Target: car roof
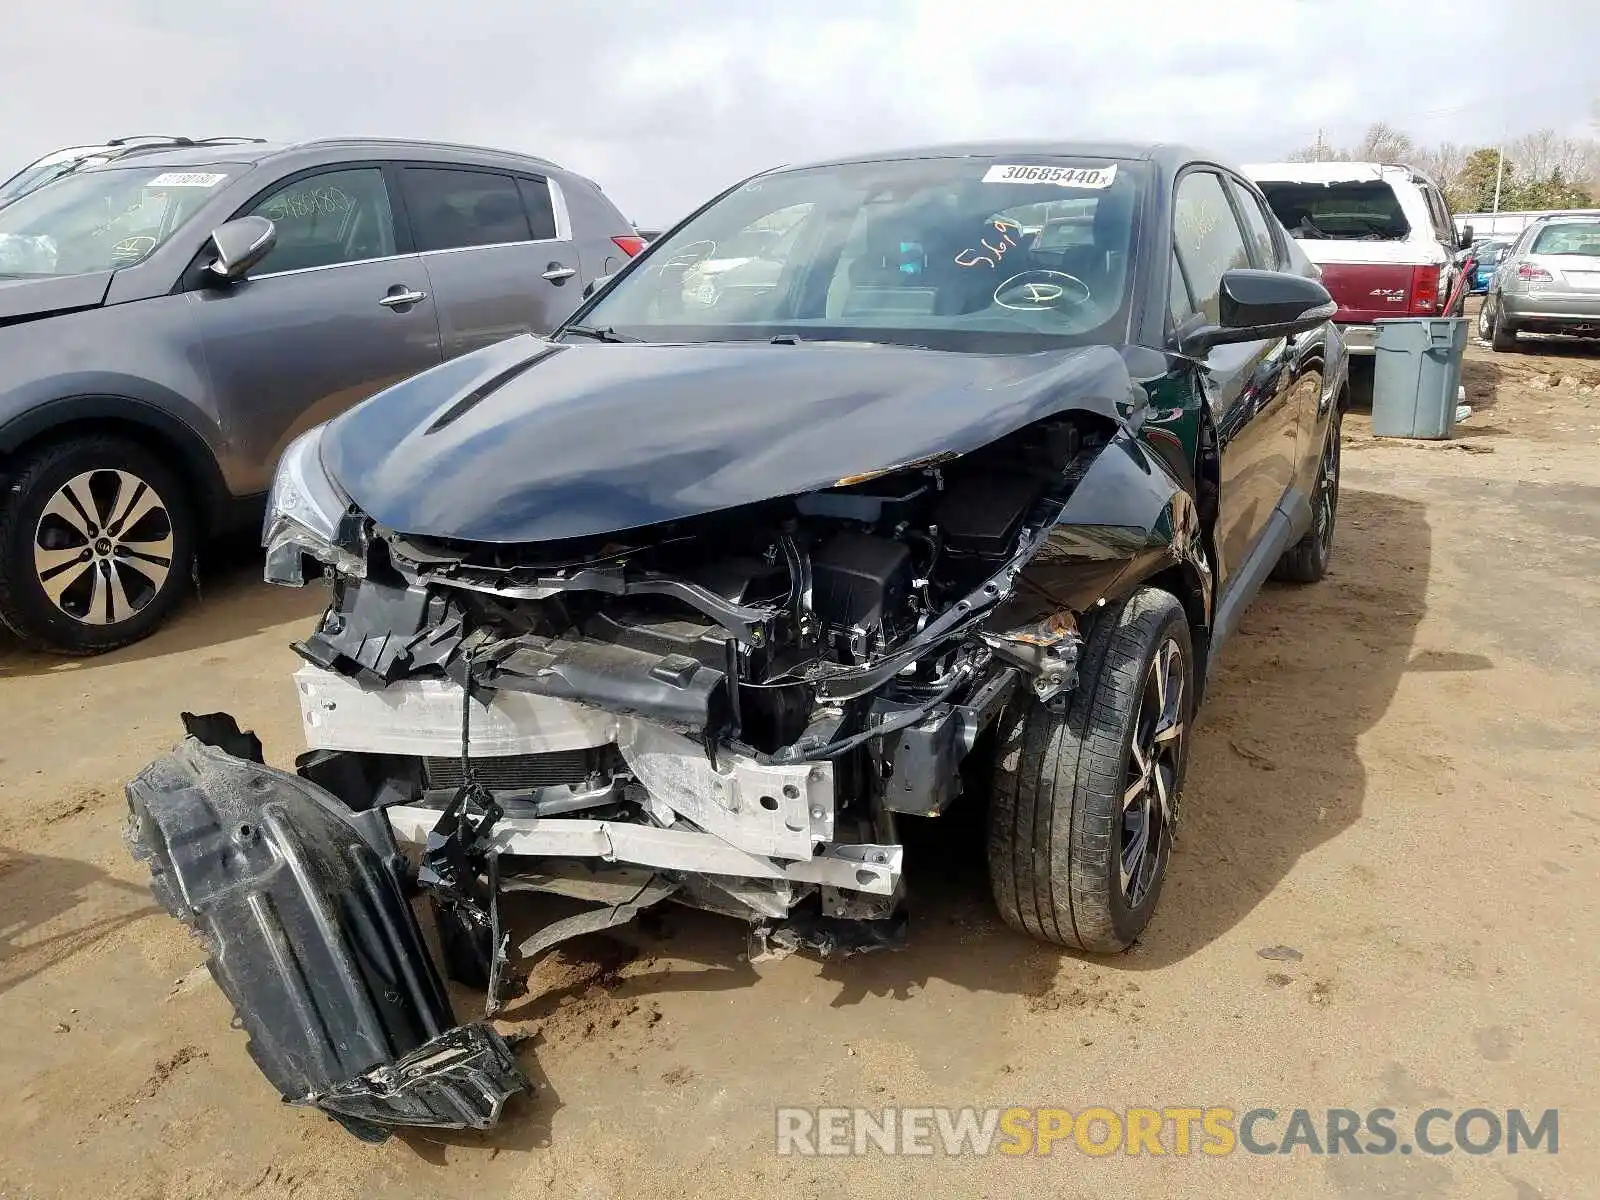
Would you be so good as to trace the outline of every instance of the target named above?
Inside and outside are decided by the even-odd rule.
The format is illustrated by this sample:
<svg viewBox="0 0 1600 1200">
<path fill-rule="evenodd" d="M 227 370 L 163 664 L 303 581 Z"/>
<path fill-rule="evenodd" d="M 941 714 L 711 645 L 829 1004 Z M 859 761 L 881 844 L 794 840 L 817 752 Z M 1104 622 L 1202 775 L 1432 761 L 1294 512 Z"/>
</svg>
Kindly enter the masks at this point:
<svg viewBox="0 0 1600 1200">
<path fill-rule="evenodd" d="M 158 167 L 188 167 L 226 162 L 233 163 L 255 163 L 285 149 L 282 145 L 255 143 L 228 143 L 189 147 L 149 149 L 139 148 L 123 151 L 93 151 L 87 158 L 101 152 L 116 153 L 109 161 L 85 168 L 85 172 L 100 171 L 137 164 Z"/>
<path fill-rule="evenodd" d="M 1054 157 L 1151 161 L 1169 171 L 1189 161 L 1227 162 L 1218 156 L 1181 145 L 1111 141 L 997 140 L 928 145 L 852 155 L 814 162 L 786 164 L 775 171 L 864 163 L 937 158 Z"/>
<path fill-rule="evenodd" d="M 120 152 L 114 160 L 88 169 L 101 170 L 132 164 L 180 168 L 225 162 L 256 164 L 287 156 L 327 157 L 326 152 L 348 152 L 370 157 L 424 158 L 454 161 L 497 159 L 507 166 L 537 165 L 546 169 L 562 170 L 555 162 L 537 156 L 509 150 L 436 141 L 367 137 L 334 137 L 295 142 L 255 142 L 200 145 L 184 147 L 138 147 Z"/>
<path fill-rule="evenodd" d="M 1382 181 L 1391 183 L 1433 182 L 1426 175 L 1412 167 L 1398 163 L 1343 161 L 1317 162 L 1274 162 L 1245 164 L 1243 171 L 1258 181 L 1283 183 L 1328 184 Z"/>
</svg>

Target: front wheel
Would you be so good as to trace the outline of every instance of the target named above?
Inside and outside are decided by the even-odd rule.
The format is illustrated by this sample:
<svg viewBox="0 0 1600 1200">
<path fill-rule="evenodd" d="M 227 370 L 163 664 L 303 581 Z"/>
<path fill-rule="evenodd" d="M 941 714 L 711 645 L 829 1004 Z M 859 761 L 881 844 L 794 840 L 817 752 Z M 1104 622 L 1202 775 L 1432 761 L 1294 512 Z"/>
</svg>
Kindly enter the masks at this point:
<svg viewBox="0 0 1600 1200">
<path fill-rule="evenodd" d="M 75 438 L 43 449 L 21 465 L 8 492 L 0 501 L 0 618 L 26 645 L 63 654 L 95 654 L 131 643 L 152 632 L 178 603 L 190 572 L 195 549 L 194 516 L 183 487 L 172 471 L 144 447 L 114 437 Z"/>
<path fill-rule="evenodd" d="M 1189 624 L 1181 603 L 1167 591 L 1144 587 L 1116 611 L 1107 611 L 1090 632 L 1080 666 L 1080 681 L 1063 706 L 1051 707 L 1022 692 L 1002 716 L 988 834 L 988 855 L 992 890 L 1002 918 L 1013 927 L 1045 942 L 1109 954 L 1127 949 L 1150 922 L 1163 886 L 1185 772 L 1195 673 Z"/>
</svg>

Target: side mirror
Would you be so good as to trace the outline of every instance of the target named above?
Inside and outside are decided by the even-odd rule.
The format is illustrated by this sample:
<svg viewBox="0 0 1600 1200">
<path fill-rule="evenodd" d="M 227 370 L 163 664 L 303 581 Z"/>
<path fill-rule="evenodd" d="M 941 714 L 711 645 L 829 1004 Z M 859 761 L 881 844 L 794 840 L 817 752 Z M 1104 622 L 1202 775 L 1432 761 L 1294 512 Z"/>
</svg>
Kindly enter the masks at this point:
<svg viewBox="0 0 1600 1200">
<path fill-rule="evenodd" d="M 607 284 L 614 276 L 609 274 L 597 277 L 586 284 L 581 294 L 582 299 L 588 299 Z"/>
<path fill-rule="evenodd" d="M 1474 243 L 1474 229 L 1470 224 L 1462 228 L 1459 240 L 1459 244 L 1462 249 L 1470 248 Z"/>
<path fill-rule="evenodd" d="M 212 276 L 220 280 L 234 281 L 242 278 L 268 255 L 276 244 L 276 227 L 270 219 L 260 216 L 246 216 L 226 222 L 213 230 L 210 239 L 217 256 L 207 269 Z"/>
<path fill-rule="evenodd" d="M 1181 338 L 1177 351 L 1193 358 L 1205 354 L 1212 346 L 1296 335 L 1314 328 L 1332 317 L 1338 308 L 1324 285 L 1313 278 L 1288 272 L 1234 269 L 1223 273 L 1220 295 L 1220 325 L 1203 325 Z"/>
</svg>

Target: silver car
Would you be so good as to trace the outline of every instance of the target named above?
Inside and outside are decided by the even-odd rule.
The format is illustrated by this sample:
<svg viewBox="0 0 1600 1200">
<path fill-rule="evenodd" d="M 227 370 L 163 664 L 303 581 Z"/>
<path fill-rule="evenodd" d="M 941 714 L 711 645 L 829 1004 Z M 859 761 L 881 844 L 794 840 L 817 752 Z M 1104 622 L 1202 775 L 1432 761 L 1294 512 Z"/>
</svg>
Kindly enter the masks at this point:
<svg viewBox="0 0 1600 1200">
<path fill-rule="evenodd" d="M 1590 337 L 1600 336 L 1600 218 L 1592 215 L 1555 215 L 1537 220 L 1526 229 L 1500 261 L 1479 314 L 1479 334 L 1498 351 L 1516 351 L 1518 332 L 1565 334 Z"/>
<path fill-rule="evenodd" d="M 60 176 L 0 208 L 0 622 L 34 647 L 88 654 L 131 642 L 151 631 L 181 598 L 199 540 L 255 521 L 279 457 L 296 436 L 400 379 L 516 334 L 550 332 L 575 308 L 589 282 L 618 271 L 645 242 L 595 184 L 544 159 L 500 151 L 419 142 L 341 139 L 282 146 L 251 142 L 127 150 L 111 161 L 73 161 Z"/>
</svg>

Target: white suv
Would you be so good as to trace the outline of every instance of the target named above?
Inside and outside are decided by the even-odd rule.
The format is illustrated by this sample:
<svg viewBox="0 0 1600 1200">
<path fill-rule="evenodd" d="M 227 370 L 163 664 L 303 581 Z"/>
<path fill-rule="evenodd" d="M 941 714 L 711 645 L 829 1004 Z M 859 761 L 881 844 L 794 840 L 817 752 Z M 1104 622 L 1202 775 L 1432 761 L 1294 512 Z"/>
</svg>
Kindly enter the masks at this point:
<svg viewBox="0 0 1600 1200">
<path fill-rule="evenodd" d="M 1281 223 L 1323 273 L 1323 281 L 1338 305 L 1336 317 L 1351 355 L 1372 355 L 1378 318 L 1441 315 L 1457 276 L 1456 252 L 1472 243 L 1471 227 L 1458 235 L 1440 188 L 1424 174 L 1407 166 L 1357 162 L 1287 162 L 1249 165 L 1244 171 L 1257 182 Z"/>
</svg>

